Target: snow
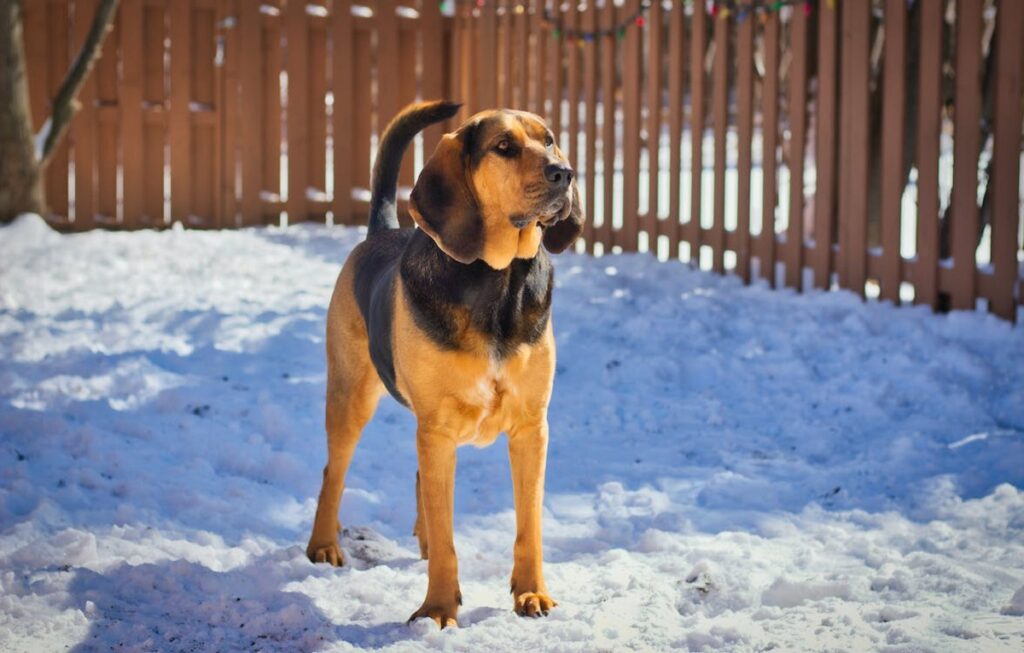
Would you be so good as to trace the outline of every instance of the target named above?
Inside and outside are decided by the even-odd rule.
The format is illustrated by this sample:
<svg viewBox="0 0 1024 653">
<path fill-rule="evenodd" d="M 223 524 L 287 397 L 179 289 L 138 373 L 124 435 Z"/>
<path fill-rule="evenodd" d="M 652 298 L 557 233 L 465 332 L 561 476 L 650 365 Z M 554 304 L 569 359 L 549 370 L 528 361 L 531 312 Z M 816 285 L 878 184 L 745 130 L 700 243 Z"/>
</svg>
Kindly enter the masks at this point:
<svg viewBox="0 0 1024 653">
<path fill-rule="evenodd" d="M 547 582 L 559 605 L 545 620 L 515 617 L 507 589 L 515 524 L 505 446 L 460 450 L 456 495 L 456 538 L 464 600 L 459 629 L 439 631 L 432 622 L 405 623 L 425 592 L 426 568 L 410 530 L 415 516 L 413 418 L 392 399 L 383 401 L 355 456 L 342 506 L 344 569 L 311 565 L 304 555 L 326 452 L 322 424 L 324 314 L 337 271 L 363 230 L 309 226 L 232 231 L 96 232 L 59 236 L 35 216 L 24 216 L 0 233 L 0 651 L 212 650 L 315 651 L 702 651 L 1021 651 L 1024 642 L 1024 330 L 982 313 L 933 314 L 833 293 L 775 291 L 641 256 L 558 256 L 554 316 L 559 355 L 553 402 L 544 525 Z"/>
</svg>

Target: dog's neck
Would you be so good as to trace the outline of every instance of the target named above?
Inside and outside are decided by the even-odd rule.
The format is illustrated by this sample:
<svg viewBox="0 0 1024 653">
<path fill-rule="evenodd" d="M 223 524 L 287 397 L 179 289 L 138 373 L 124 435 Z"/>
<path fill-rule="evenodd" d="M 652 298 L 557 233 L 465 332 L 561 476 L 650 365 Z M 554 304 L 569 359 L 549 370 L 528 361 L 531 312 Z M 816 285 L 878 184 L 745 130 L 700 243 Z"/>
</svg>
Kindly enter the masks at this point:
<svg viewBox="0 0 1024 653">
<path fill-rule="evenodd" d="M 460 331 L 469 328 L 484 338 L 498 357 L 505 357 L 522 345 L 537 342 L 543 334 L 550 316 L 551 291 L 553 284 L 553 271 L 550 260 L 542 248 L 534 258 L 513 260 L 507 268 L 496 270 L 479 260 L 470 264 L 462 264 L 449 257 L 422 231 L 416 230 L 402 256 L 400 272 L 406 297 L 410 304 L 417 323 L 440 346 L 453 349 L 458 347 Z"/>
</svg>

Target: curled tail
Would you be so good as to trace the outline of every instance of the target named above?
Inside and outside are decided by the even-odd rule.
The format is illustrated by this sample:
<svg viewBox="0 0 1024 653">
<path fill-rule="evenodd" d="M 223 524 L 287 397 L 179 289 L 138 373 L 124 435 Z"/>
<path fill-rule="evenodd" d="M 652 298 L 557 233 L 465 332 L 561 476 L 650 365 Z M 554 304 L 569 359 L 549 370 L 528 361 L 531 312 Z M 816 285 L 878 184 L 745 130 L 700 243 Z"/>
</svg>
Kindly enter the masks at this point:
<svg viewBox="0 0 1024 653">
<path fill-rule="evenodd" d="M 387 229 L 395 229 L 399 227 L 396 202 L 397 182 L 402 156 L 415 135 L 428 126 L 454 116 L 462 104 L 445 101 L 431 101 L 411 104 L 404 108 L 389 124 L 384 132 L 379 145 L 372 177 L 372 191 L 368 227 L 368 236 Z"/>
</svg>

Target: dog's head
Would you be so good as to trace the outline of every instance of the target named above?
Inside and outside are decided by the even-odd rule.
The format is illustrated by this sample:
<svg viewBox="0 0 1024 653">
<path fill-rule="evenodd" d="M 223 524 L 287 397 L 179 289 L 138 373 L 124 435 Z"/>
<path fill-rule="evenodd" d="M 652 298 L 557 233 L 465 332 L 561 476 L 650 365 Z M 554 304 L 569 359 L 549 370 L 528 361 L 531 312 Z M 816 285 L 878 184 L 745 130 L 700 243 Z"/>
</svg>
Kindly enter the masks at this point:
<svg viewBox="0 0 1024 653">
<path fill-rule="evenodd" d="M 419 176 L 411 195 L 410 213 L 419 227 L 427 233 L 446 254 L 464 264 L 483 259 L 493 269 L 504 269 L 516 258 L 532 258 L 537 254 L 541 241 L 550 252 L 558 253 L 570 246 L 582 231 L 584 221 L 574 172 L 554 142 L 552 134 L 540 117 L 526 112 L 502 110 L 485 112 L 472 117 L 455 132 L 444 136 Z"/>
</svg>

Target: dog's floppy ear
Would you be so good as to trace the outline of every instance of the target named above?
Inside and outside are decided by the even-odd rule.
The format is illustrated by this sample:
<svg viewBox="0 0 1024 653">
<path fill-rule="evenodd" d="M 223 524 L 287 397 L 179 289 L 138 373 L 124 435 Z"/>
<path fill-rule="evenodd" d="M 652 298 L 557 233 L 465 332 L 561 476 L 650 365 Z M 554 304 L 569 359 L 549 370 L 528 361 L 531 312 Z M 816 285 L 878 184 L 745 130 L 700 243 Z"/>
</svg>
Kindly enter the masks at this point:
<svg viewBox="0 0 1024 653">
<path fill-rule="evenodd" d="M 584 217 L 581 206 L 578 188 L 574 180 L 571 187 L 572 199 L 568 213 L 558 221 L 544 229 L 543 242 L 546 249 L 553 253 L 560 253 L 573 244 L 583 231 Z"/>
<path fill-rule="evenodd" d="M 425 165 L 417 180 L 410 197 L 410 212 L 416 224 L 434 240 L 438 247 L 452 258 L 466 265 L 474 261 L 482 254 L 484 227 L 477 203 L 468 182 L 466 169 L 468 158 L 465 151 L 465 135 L 461 133 L 444 135 L 436 149 Z"/>
</svg>

